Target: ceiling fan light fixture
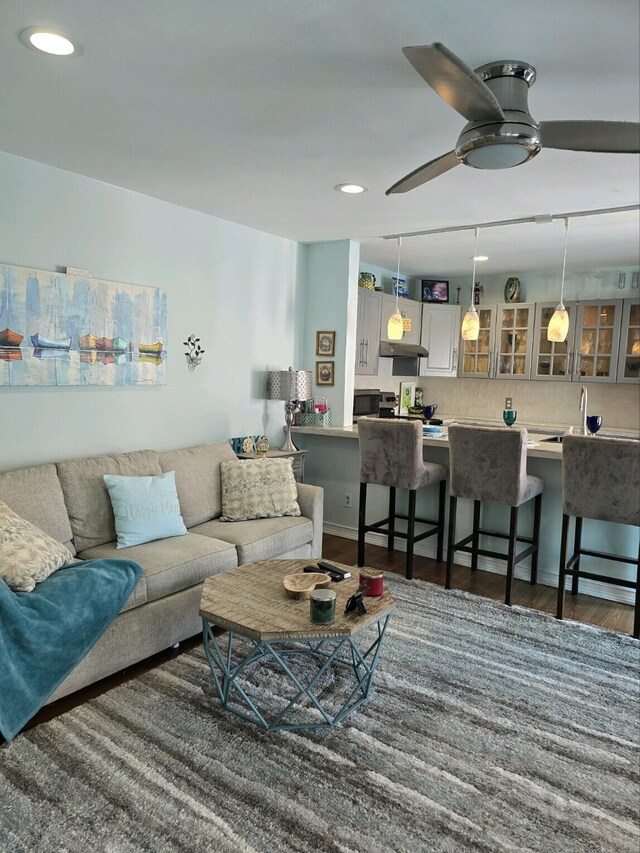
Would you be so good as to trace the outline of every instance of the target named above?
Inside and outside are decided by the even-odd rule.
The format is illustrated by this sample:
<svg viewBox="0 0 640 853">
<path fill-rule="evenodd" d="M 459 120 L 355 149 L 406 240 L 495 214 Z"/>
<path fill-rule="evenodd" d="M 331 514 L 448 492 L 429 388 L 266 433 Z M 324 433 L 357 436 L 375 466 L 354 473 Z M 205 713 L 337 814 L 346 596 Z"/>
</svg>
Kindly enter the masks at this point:
<svg viewBox="0 0 640 853">
<path fill-rule="evenodd" d="M 24 30 L 20 33 L 20 39 L 24 45 L 34 50 L 56 56 L 65 57 L 78 57 L 82 52 L 82 47 L 67 34 L 54 29 L 39 27 L 31 27 Z"/>
<path fill-rule="evenodd" d="M 368 188 L 362 185 L 351 183 L 343 183 L 335 186 L 335 190 L 347 194 L 361 194 L 367 192 Z"/>
<path fill-rule="evenodd" d="M 468 166 L 482 170 L 494 170 L 511 168 L 522 164 L 537 154 L 540 149 L 534 151 L 516 142 L 497 143 L 487 144 L 472 148 L 463 156 L 463 162 Z"/>
</svg>

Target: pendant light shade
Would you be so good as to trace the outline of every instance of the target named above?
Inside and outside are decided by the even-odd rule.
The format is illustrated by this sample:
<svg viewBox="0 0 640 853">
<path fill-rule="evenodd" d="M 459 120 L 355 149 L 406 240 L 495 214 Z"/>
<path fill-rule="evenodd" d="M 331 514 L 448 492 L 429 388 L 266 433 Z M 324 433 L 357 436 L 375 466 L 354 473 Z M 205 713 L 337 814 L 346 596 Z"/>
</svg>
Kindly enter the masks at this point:
<svg viewBox="0 0 640 853">
<path fill-rule="evenodd" d="M 471 286 L 471 304 L 463 320 L 461 331 L 461 336 L 464 341 L 474 341 L 478 339 L 479 335 L 479 317 L 474 302 L 474 291 L 477 255 L 479 228 L 475 227 L 475 245 L 473 257 L 473 272 Z"/>
<path fill-rule="evenodd" d="M 395 287 L 396 293 L 395 311 L 389 318 L 387 328 L 387 338 L 392 341 L 398 341 L 402 340 L 404 332 L 403 323 L 403 319 L 399 309 L 398 296 L 398 288 L 400 276 L 400 251 L 402 238 L 398 236 L 398 253 L 397 274 Z"/>
<path fill-rule="evenodd" d="M 566 261 L 569 223 L 569 217 L 565 217 L 565 238 L 560 300 L 549 323 L 547 331 L 547 340 L 553 342 L 565 342 L 569 329 L 569 317 L 563 301 Z"/>
</svg>

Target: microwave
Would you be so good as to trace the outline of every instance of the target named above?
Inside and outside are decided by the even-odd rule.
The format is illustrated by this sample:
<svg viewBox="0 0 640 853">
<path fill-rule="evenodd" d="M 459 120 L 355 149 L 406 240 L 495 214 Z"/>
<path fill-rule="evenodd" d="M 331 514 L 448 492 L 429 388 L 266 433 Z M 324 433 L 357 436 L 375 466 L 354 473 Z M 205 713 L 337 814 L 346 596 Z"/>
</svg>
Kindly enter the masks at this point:
<svg viewBox="0 0 640 853">
<path fill-rule="evenodd" d="M 379 417 L 381 398 L 381 393 L 380 389 L 356 389 L 354 392 L 353 417 L 354 423 L 359 417 L 370 416 Z"/>
</svg>

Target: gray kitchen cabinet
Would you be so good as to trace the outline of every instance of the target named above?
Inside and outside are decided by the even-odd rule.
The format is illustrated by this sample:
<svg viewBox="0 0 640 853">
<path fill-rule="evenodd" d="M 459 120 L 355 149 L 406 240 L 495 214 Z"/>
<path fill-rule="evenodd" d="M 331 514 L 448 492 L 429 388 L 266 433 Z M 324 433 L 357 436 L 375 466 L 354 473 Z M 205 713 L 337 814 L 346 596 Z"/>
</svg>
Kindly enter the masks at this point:
<svg viewBox="0 0 640 853">
<path fill-rule="evenodd" d="M 561 382 L 572 381 L 575 350 L 574 344 L 578 303 L 574 301 L 564 302 L 569 318 L 569 331 L 565 342 L 552 342 L 547 340 L 547 332 L 549 324 L 557 306 L 557 302 L 548 302 L 536 303 L 534 330 L 534 351 L 531 372 L 531 379 Z"/>
<path fill-rule="evenodd" d="M 632 299 L 625 299 L 623 305 L 617 377 L 617 383 L 636 384 L 640 381 L 640 299 L 636 297 Z"/>
<path fill-rule="evenodd" d="M 615 382 L 618 368 L 618 357 L 623 310 L 623 300 L 616 299 L 588 300 L 578 302 L 574 338 L 572 368 L 572 381 L 607 383 Z"/>
<path fill-rule="evenodd" d="M 411 330 L 403 332 L 402 343 L 411 344 L 419 344 L 420 340 L 421 315 L 422 303 L 402 297 L 398 301 L 398 305 L 401 315 L 405 318 L 411 320 Z M 387 334 L 387 326 L 389 318 L 395 311 L 396 303 L 395 296 L 388 294 L 382 294 L 382 310 L 380 332 L 380 340 L 385 341 L 389 341 Z"/>
<path fill-rule="evenodd" d="M 493 374 L 493 366 L 495 343 L 495 317 L 497 306 L 475 306 L 479 316 L 480 327 L 478 339 L 474 341 L 465 341 L 459 338 L 459 359 L 458 376 L 473 378 L 490 378 Z M 464 305 L 461 310 L 461 317 L 467 312 Z"/>
<path fill-rule="evenodd" d="M 420 343 L 428 350 L 430 356 L 419 359 L 419 376 L 429 376 L 456 377 L 458 367 L 458 353 L 461 318 L 461 305 L 447 305 L 424 303 L 422 307 L 422 318 Z"/>
<path fill-rule="evenodd" d="M 531 357 L 533 346 L 533 336 L 535 307 L 535 303 L 507 303 L 496 306 L 495 320 L 496 328 L 494 337 L 495 341 L 492 378 L 508 380 L 529 379 L 531 368 Z"/>
<path fill-rule="evenodd" d="M 382 294 L 359 287 L 358 293 L 356 349 L 356 375 L 377 375 L 378 371 L 380 332 L 381 326 Z"/>
</svg>

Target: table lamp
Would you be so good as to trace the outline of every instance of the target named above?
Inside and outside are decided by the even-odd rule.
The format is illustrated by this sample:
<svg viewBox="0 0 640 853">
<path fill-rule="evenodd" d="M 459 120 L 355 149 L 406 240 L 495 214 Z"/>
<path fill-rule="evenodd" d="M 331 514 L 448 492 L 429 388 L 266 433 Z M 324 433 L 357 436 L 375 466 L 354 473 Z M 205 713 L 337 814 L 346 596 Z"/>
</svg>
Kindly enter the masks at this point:
<svg viewBox="0 0 640 853">
<path fill-rule="evenodd" d="M 286 433 L 285 440 L 280 450 L 285 451 L 296 451 L 297 449 L 292 440 L 291 429 L 294 414 L 299 410 L 299 402 L 312 399 L 312 384 L 311 371 L 305 370 L 294 370 L 290 367 L 287 371 L 267 371 L 267 388 L 266 395 L 267 399 L 280 400 L 285 401 L 285 415 Z"/>
</svg>

